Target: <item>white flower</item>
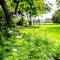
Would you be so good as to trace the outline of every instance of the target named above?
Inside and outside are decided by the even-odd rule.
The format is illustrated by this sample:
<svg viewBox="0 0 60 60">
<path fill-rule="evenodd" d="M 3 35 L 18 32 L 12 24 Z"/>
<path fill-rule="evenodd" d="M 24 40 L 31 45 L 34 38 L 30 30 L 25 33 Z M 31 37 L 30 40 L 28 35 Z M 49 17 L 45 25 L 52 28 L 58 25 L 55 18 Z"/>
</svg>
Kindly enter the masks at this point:
<svg viewBox="0 0 60 60">
<path fill-rule="evenodd" d="M 17 52 L 16 51 L 18 50 L 14 48 L 13 51 Z"/>
<path fill-rule="evenodd" d="M 20 36 L 15 36 L 18 38 L 23 38 Z"/>
<path fill-rule="evenodd" d="M 22 38 L 23 36 L 23 34 L 19 35 L 21 36 L 15 36 L 18 38 Z"/>
<path fill-rule="evenodd" d="M 9 33 L 12 33 L 14 31 L 9 31 Z"/>
</svg>

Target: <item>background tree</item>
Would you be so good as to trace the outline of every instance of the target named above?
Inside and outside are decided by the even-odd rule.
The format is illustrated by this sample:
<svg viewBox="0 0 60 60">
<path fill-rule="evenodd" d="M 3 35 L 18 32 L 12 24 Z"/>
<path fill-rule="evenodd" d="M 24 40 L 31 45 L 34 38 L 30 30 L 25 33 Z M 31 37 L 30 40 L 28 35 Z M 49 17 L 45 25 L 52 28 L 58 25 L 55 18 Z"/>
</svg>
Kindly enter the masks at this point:
<svg viewBox="0 0 60 60">
<path fill-rule="evenodd" d="M 57 10 L 53 16 L 52 21 L 55 23 L 60 23 L 60 9 L 58 10 Z"/>
</svg>

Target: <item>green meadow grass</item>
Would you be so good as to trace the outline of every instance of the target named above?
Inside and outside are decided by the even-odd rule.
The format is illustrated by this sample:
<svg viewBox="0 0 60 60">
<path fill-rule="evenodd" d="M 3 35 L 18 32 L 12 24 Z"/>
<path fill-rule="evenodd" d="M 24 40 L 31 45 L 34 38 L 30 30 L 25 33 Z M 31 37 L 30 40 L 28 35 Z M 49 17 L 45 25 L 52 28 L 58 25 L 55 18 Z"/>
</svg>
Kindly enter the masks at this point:
<svg viewBox="0 0 60 60">
<path fill-rule="evenodd" d="M 47 38 L 54 40 L 59 42 L 60 40 L 60 24 L 43 24 L 41 25 L 37 25 L 36 27 L 32 27 L 20 29 L 21 34 L 22 33 L 31 34 L 35 35 L 36 34 L 37 36 L 41 35 L 39 36 L 44 35 L 45 37 L 45 34 Z"/>
<path fill-rule="evenodd" d="M 26 52 L 23 52 L 23 50 L 21 50 L 21 52 L 23 54 L 23 57 L 25 57 L 25 55 L 27 55 L 28 56 L 28 54 L 31 54 L 29 57 L 31 57 L 31 60 L 36 60 L 37 59 L 37 60 L 49 60 L 50 59 L 50 60 L 53 60 L 54 59 L 54 57 L 60 57 L 60 24 L 42 24 L 42 25 L 32 26 L 32 27 L 24 27 L 19 29 L 19 31 L 20 33 L 23 34 L 23 37 L 19 39 L 16 39 L 16 46 L 21 46 L 22 47 L 22 49 L 26 49 L 24 51 Z M 27 59 L 28 60 L 29 58 L 26 57 L 24 60 Z M 24 53 L 29 53 L 24 55 Z M 34 51 L 34 53 L 33 52 L 31 53 L 31 51 Z M 24 45 L 26 45 L 24 46 Z M 43 53 L 41 54 L 41 53 Z M 22 59 L 23 60 L 23 58 Z M 26 50 L 26 51 L 25 51 Z M 21 57 L 22 57 L 22 56 Z M 32 56 L 32 57 L 31 56 Z"/>
<path fill-rule="evenodd" d="M 60 56 L 60 35 L 59 37 L 60 33 L 60 24 L 41 24 L 43 25 L 39 25 L 28 27 L 22 27 L 17 30 L 19 30 L 19 34 L 17 31 L 16 35 L 18 36 L 22 35 L 22 37 L 18 38 L 15 39 L 17 40 L 12 39 L 15 41 L 12 45 L 13 45 L 10 53 L 12 55 L 8 55 L 7 53 L 5 54 L 9 56 L 7 57 L 5 57 L 4 60 L 56 60 L 53 58 L 59 58 Z"/>
</svg>

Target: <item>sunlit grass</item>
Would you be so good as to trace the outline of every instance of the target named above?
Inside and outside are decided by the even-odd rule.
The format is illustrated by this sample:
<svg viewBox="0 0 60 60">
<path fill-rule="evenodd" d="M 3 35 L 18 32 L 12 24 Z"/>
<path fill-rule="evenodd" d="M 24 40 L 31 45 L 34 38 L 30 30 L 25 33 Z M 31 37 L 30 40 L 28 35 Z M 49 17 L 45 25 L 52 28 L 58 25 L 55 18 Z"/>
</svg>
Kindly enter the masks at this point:
<svg viewBox="0 0 60 60">
<path fill-rule="evenodd" d="M 21 48 L 18 48 L 18 53 L 16 54 L 21 55 L 18 57 L 21 58 L 23 60 L 29 60 L 27 59 L 35 60 L 39 59 L 40 60 L 49 60 L 49 59 L 53 60 L 54 59 L 54 55 L 55 56 L 59 57 L 60 55 L 59 50 L 60 52 L 59 48 L 60 50 L 59 44 L 60 46 L 60 35 L 59 37 L 60 33 L 60 24 L 44 24 L 35 26 L 28 27 L 24 27 L 19 29 L 20 35 L 19 35 L 20 37 L 22 33 L 22 37 L 18 38 L 16 38 L 16 43 L 13 45 Z M 20 51 L 20 54 L 19 53 Z"/>
<path fill-rule="evenodd" d="M 41 24 L 43 25 L 38 25 L 36 26 L 37 28 L 32 27 L 34 28 L 29 27 L 31 28 L 25 28 L 18 30 L 22 33 L 29 34 L 40 36 L 42 35 L 43 36 L 47 35 L 46 36 L 46 37 L 52 40 L 56 40 L 54 41 L 59 42 L 60 40 L 60 24 Z"/>
</svg>

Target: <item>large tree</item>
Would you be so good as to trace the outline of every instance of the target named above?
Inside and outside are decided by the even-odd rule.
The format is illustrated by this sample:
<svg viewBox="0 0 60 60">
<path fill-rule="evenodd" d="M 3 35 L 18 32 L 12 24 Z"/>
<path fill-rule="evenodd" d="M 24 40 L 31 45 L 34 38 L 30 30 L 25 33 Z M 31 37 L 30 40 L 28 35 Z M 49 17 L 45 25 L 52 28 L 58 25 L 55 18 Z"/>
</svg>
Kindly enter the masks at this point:
<svg viewBox="0 0 60 60">
<path fill-rule="evenodd" d="M 48 5 L 44 3 L 44 0 L 6 0 L 6 1 L 10 1 L 12 3 L 9 5 L 9 3 L 7 2 L 10 7 L 13 7 L 13 8 L 10 9 L 10 12 L 12 9 L 15 9 L 13 12 L 15 12 L 16 15 L 18 13 L 22 15 L 22 18 L 23 18 L 23 13 L 25 13 L 26 15 L 29 15 L 30 19 L 29 19 L 29 23 L 31 26 L 32 18 L 31 18 L 32 16 L 37 16 L 44 13 L 46 13 L 47 10 L 49 10 L 49 6 Z M 13 7 L 14 6 L 14 7 Z"/>
<path fill-rule="evenodd" d="M 26 1 L 28 5 L 25 7 L 23 8 L 25 8 L 24 11 L 25 9 L 28 13 L 30 17 L 30 21 L 29 21 L 31 26 L 31 24 L 33 23 L 31 23 L 32 21 L 31 17 L 34 16 L 38 16 L 47 12 L 47 10 L 49 10 L 50 9 L 48 5 L 44 3 L 44 0 L 26 0 Z"/>
<path fill-rule="evenodd" d="M 6 25 L 10 27 L 14 25 L 12 18 L 12 17 L 9 10 L 5 0 L 0 0 L 0 4 L 4 12 L 6 21 Z"/>
<path fill-rule="evenodd" d="M 20 11 L 24 12 L 28 15 L 29 15 L 30 20 L 29 18 L 29 23 L 31 26 L 32 22 L 32 16 L 37 16 L 47 12 L 47 10 L 49 10 L 50 9 L 48 5 L 44 3 L 44 0 L 25 0 L 21 2 L 19 8 Z"/>
</svg>

